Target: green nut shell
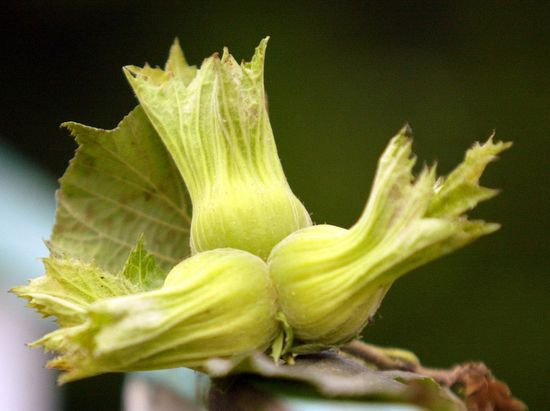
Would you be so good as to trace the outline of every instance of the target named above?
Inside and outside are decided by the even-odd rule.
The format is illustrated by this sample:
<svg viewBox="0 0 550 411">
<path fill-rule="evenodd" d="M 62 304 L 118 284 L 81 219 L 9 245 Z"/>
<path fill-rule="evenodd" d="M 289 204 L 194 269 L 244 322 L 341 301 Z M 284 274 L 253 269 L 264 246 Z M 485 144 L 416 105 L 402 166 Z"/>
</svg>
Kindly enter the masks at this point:
<svg viewBox="0 0 550 411">
<path fill-rule="evenodd" d="M 357 336 L 377 310 L 389 286 L 385 284 L 371 283 L 359 280 L 365 277 L 365 268 L 355 261 L 348 248 L 349 230 L 330 225 L 318 225 L 303 229 L 292 234 L 275 247 L 268 260 L 270 274 L 278 293 L 280 307 L 294 331 L 295 338 L 303 342 L 335 345 L 343 343 Z"/>
</svg>

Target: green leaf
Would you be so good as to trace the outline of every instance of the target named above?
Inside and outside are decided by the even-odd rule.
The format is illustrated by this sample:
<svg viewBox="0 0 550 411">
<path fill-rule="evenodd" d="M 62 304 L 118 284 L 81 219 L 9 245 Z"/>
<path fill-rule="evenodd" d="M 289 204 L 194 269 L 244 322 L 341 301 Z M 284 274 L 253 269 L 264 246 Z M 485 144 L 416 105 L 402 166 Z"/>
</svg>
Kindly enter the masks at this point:
<svg viewBox="0 0 550 411">
<path fill-rule="evenodd" d="M 21 297 L 29 300 L 29 306 L 35 309 L 44 316 L 55 316 L 62 327 L 68 327 L 82 323 L 86 317 L 86 311 L 90 305 L 97 301 L 112 297 L 124 296 L 150 290 L 161 286 L 166 276 L 165 272 L 159 268 L 154 257 L 145 250 L 142 236 L 138 242 L 136 247 L 130 254 L 122 272 L 114 275 L 103 270 L 94 263 L 87 263 L 74 259 L 54 256 L 43 260 L 46 273 L 41 277 L 31 280 L 28 285 L 13 288 L 12 292 Z"/>
<path fill-rule="evenodd" d="M 189 203 L 183 181 L 161 141 L 141 108 L 137 107 L 113 130 L 103 130 L 71 122 L 62 125 L 70 130 L 79 145 L 76 155 L 60 182 L 60 188 L 57 193 L 58 206 L 55 224 L 49 246 L 53 254 L 66 255 L 89 262 L 94 260 L 100 268 L 113 273 L 119 272 L 138 238 L 143 234 L 148 242 L 151 254 L 157 258 L 161 267 L 166 270 L 189 255 L 189 228 L 190 224 Z"/>
<path fill-rule="evenodd" d="M 158 288 L 162 285 L 167 273 L 158 266 L 155 257 L 147 252 L 143 245 L 144 241 L 143 236 L 138 239 L 137 246 L 130 254 L 124 268 L 122 275 L 141 290 L 146 291 Z"/>
<path fill-rule="evenodd" d="M 464 404 L 448 390 L 441 387 L 429 377 L 415 373 L 395 370 L 383 371 L 352 357 L 333 351 L 326 351 L 316 354 L 297 357 L 294 365 L 276 365 L 267 355 L 257 352 L 239 359 L 212 359 L 206 363 L 206 370 L 211 376 L 220 378 L 238 374 L 238 379 L 232 378 L 229 385 L 218 382 L 217 386 L 223 386 L 222 392 L 213 393 L 222 397 L 217 400 L 223 402 L 232 396 L 231 387 L 238 389 L 243 385 L 251 385 L 266 394 L 275 395 L 279 398 L 290 398 L 298 396 L 321 397 L 334 399 L 341 398 L 364 400 L 412 403 L 431 409 L 444 410 L 465 410 Z M 314 388 L 317 393 L 309 391 L 307 386 Z M 285 380 L 294 383 L 284 384 Z M 303 383 L 297 386 L 296 382 Z M 333 406 L 337 408 L 336 402 Z"/>
<path fill-rule="evenodd" d="M 123 276 L 116 276 L 102 270 L 93 263 L 86 263 L 73 259 L 52 257 L 44 259 L 45 275 L 30 281 L 29 285 L 16 287 L 12 290 L 16 295 L 29 300 L 29 306 L 34 308 L 44 316 L 55 316 L 61 326 L 66 327 L 75 325 L 83 322 L 88 305 L 100 299 L 117 296 L 131 294 L 140 290 Z"/>
</svg>

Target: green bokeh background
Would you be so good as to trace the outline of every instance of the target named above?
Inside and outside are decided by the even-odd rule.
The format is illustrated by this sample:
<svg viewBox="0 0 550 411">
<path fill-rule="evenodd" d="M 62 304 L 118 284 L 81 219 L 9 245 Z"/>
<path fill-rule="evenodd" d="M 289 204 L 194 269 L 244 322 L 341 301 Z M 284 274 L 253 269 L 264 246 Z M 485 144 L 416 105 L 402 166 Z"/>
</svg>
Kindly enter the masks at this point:
<svg viewBox="0 0 550 411">
<path fill-rule="evenodd" d="M 410 348 L 428 365 L 445 367 L 464 360 L 482 360 L 534 410 L 550 407 L 549 251 L 550 145 L 550 2 L 509 1 L 415 2 L 296 2 L 215 2 L 31 1 L 6 4 L 1 17 L 3 66 L 0 72 L 2 88 L 0 119 L 3 134 L 11 138 L 11 143 L 59 178 L 75 148 L 70 138 L 56 127 L 63 121 L 72 120 L 110 129 L 137 103 L 119 68 L 127 64 L 163 64 L 172 39 L 177 35 L 192 64 L 227 45 L 238 60 L 250 57 L 261 37 L 271 35 L 266 66 L 266 82 L 272 123 L 286 174 L 295 193 L 303 200 L 316 222 L 348 226 L 357 220 L 368 194 L 377 159 L 388 140 L 407 121 L 415 132 L 415 150 L 421 162 L 438 160 L 440 173 L 450 171 L 473 141 L 486 139 L 494 129 L 500 139 L 514 141 L 514 147 L 486 172 L 484 184 L 504 190 L 499 197 L 479 207 L 474 214 L 503 224 L 501 231 L 401 279 L 388 294 L 374 324 L 363 333 L 368 342 Z M 67 409 L 94 409 L 98 400 L 117 409 L 116 390 L 120 377 L 106 376 L 66 386 Z"/>
</svg>

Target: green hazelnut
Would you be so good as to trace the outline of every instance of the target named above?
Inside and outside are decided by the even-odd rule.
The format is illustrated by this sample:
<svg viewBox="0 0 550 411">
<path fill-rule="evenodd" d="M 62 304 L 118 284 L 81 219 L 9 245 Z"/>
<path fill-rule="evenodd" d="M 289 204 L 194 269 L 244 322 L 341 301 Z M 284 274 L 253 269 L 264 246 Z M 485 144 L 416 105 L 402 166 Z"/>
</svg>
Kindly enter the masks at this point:
<svg viewBox="0 0 550 411">
<path fill-rule="evenodd" d="M 267 111 L 263 77 L 263 68 L 267 39 L 263 39 L 250 62 L 238 64 L 225 48 L 221 59 L 217 54 L 205 59 L 199 70 L 188 66 L 177 43 L 172 48 L 165 70 L 129 66 L 124 69 L 127 77 L 150 120 L 164 142 L 186 183 L 193 205 L 193 215 L 191 227 L 191 248 L 195 252 L 227 247 L 245 250 L 266 259 L 275 244 L 292 232 L 311 225 L 311 219 L 306 209 L 291 191 L 284 174 L 278 155 Z"/>
</svg>

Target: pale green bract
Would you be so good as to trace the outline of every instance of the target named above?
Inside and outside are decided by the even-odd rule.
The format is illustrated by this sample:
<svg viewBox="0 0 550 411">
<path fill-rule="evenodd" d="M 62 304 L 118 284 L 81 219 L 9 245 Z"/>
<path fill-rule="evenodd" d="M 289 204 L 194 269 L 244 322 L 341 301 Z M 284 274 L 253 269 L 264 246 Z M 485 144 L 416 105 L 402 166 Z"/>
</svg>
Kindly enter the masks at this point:
<svg viewBox="0 0 550 411">
<path fill-rule="evenodd" d="M 29 306 L 34 308 L 44 316 L 55 316 L 60 326 L 64 327 L 79 324 L 83 321 L 86 308 L 89 304 L 99 299 L 129 294 L 139 291 L 137 287 L 122 277 L 113 275 L 102 270 L 92 263 L 85 263 L 78 260 L 51 257 L 44 259 L 45 275 L 32 280 L 29 285 L 16 287 L 12 291 L 18 295 L 29 300 Z"/>
<path fill-rule="evenodd" d="M 44 260 L 45 275 L 13 290 L 44 316 L 55 316 L 60 328 L 34 343 L 59 354 L 48 365 L 67 371 L 59 379 L 63 382 L 103 373 L 185 366 L 208 372 L 207 362 L 216 357 L 238 362 L 255 351 L 270 351 L 276 361 L 288 354 L 313 352 L 340 345 L 359 335 L 396 279 L 413 269 L 498 229 L 497 224 L 467 219 L 466 212 L 498 192 L 478 185 L 484 167 L 511 144 L 489 140 L 470 149 L 462 163 L 445 178 L 437 178 L 435 167 L 426 167 L 415 177 L 410 127 L 405 127 L 391 141 L 381 157 L 367 205 L 357 223 L 349 229 L 324 224 L 312 226 L 309 214 L 288 186 L 277 152 L 266 109 L 263 69 L 267 39 L 263 39 L 250 62 L 238 64 L 228 52 L 205 59 L 199 70 L 187 64 L 178 43 L 173 44 L 165 69 L 129 66 L 124 70 L 141 104 L 112 131 L 101 130 L 74 123 L 65 123 L 80 145 L 60 184 L 56 222 L 49 245 L 51 256 Z"/>
<path fill-rule="evenodd" d="M 99 300 L 151 290 L 162 285 L 167 274 L 158 267 L 153 256 L 146 252 L 143 247 L 143 239 L 140 238 L 136 247 L 130 254 L 123 268 L 118 274 L 114 275 L 101 269 L 94 263 L 87 263 L 73 258 L 52 256 L 44 259 L 45 275 L 31 281 L 29 285 L 16 287 L 11 290 L 21 297 L 29 300 L 29 305 L 37 310 L 45 317 L 54 316 L 62 327 L 77 325 L 83 322 L 89 305 Z"/>
<path fill-rule="evenodd" d="M 447 178 L 436 181 L 435 167 L 425 167 L 416 178 L 411 171 L 416 159 L 411 154 L 411 131 L 407 125 L 391 140 L 380 160 L 369 200 L 359 221 L 350 230 L 328 225 L 318 225 L 295 232 L 276 246 L 269 259 L 270 274 L 277 288 L 281 307 L 297 339 L 305 343 L 322 343 L 328 346 L 342 344 L 358 336 L 378 308 L 389 287 L 400 276 L 429 261 L 446 254 L 498 229 L 497 224 L 469 220 L 462 214 L 481 201 L 489 198 L 497 192 L 478 185 L 478 180 L 485 166 L 500 152 L 509 147 L 509 143 L 493 143 L 491 138 L 483 145 L 477 145 L 467 152 L 465 160 Z"/>
<path fill-rule="evenodd" d="M 311 225 L 309 214 L 292 192 L 286 180 L 277 152 L 266 108 L 263 73 L 264 61 L 267 39 L 263 39 L 250 62 L 238 64 L 226 48 L 221 58 L 216 54 L 204 60 L 199 70 L 188 66 L 177 42 L 173 45 L 164 71 L 158 68 L 126 66 L 125 73 L 139 100 L 172 156 L 188 188 L 193 204 L 193 216 L 191 230 L 191 247 L 196 252 L 223 247 L 229 247 L 246 250 L 265 259 L 275 244 L 296 230 Z"/>
</svg>

